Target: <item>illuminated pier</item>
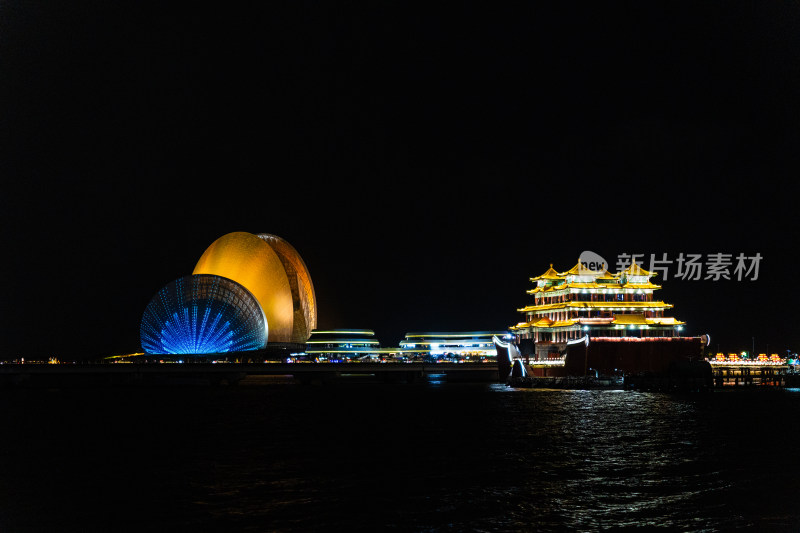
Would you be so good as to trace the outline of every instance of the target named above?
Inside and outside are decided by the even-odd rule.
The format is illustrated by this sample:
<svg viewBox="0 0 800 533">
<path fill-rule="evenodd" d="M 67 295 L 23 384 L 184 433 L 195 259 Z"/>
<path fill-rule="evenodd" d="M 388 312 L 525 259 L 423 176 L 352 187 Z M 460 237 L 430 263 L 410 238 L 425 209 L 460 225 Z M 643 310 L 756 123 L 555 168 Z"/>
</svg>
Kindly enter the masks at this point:
<svg viewBox="0 0 800 533">
<path fill-rule="evenodd" d="M 744 386 L 762 385 L 769 386 L 786 386 L 790 368 L 786 361 L 781 358 L 777 354 L 773 354 L 769 357 L 762 353 L 754 360 L 740 358 L 739 354 L 732 353 L 727 356 L 719 352 L 713 360 L 709 360 L 714 378 L 715 387 Z"/>
</svg>

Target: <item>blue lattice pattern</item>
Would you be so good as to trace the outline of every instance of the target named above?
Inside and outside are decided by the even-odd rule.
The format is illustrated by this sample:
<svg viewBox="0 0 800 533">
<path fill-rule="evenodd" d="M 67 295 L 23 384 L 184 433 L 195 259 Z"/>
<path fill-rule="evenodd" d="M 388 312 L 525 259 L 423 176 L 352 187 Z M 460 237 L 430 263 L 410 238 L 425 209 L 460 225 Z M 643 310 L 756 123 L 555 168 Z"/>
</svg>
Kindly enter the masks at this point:
<svg viewBox="0 0 800 533">
<path fill-rule="evenodd" d="M 246 288 L 232 280 L 216 275 L 199 274 L 180 278 L 164 286 L 147 306 L 142 320 L 140 334 L 143 351 L 152 354 L 205 354 L 256 350 L 266 347 L 268 327 L 264 313 L 258 301 Z"/>
</svg>

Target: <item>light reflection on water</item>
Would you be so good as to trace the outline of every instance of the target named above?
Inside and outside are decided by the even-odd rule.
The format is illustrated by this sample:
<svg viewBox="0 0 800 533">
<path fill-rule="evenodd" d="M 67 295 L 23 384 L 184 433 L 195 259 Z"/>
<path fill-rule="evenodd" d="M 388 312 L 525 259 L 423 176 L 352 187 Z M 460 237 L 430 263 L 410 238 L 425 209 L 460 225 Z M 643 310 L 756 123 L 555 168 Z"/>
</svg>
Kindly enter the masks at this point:
<svg viewBox="0 0 800 533">
<path fill-rule="evenodd" d="M 310 386 L 266 381 L 242 387 L 60 391 L 5 391 L 3 400 L 20 408 L 0 414 L 8 436 L 0 454 L 0 529 L 15 531 L 65 531 L 63 517 L 73 517 L 82 531 L 106 531 L 110 519 L 115 531 L 137 531 L 157 523 L 161 529 L 216 531 L 400 530 L 405 531 L 585 531 L 652 526 L 681 531 L 724 531 L 740 527 L 776 531 L 799 530 L 800 514 L 788 501 L 799 487 L 790 428 L 799 421 L 799 392 L 676 395 L 614 391 L 514 390 L 498 384 L 453 384 L 436 379 L 411 385 L 352 382 Z"/>
<path fill-rule="evenodd" d="M 693 402 L 683 402 L 667 395 L 628 392 L 590 391 L 539 392 L 531 390 L 526 393 L 516 412 L 518 420 L 525 420 L 520 427 L 527 440 L 519 440 L 519 449 L 506 453 L 526 455 L 526 468 L 532 475 L 519 490 L 526 491 L 540 510 L 545 510 L 542 526 L 578 528 L 636 525 L 656 525 L 684 529 L 696 527 L 696 501 L 704 494 L 724 489 L 727 482 L 712 468 L 707 468 L 713 446 L 698 433 L 697 410 Z M 742 516 L 730 515 L 712 518 L 704 525 L 720 527 L 720 518 L 729 524 L 741 522 Z M 524 417 L 531 409 L 540 416 Z"/>
</svg>

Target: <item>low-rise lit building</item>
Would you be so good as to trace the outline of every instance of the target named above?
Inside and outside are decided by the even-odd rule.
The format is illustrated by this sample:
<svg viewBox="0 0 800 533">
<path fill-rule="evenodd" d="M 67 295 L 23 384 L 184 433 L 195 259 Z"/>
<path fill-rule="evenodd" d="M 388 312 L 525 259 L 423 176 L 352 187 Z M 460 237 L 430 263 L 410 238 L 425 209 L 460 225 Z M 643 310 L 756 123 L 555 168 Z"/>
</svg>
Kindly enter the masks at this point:
<svg viewBox="0 0 800 533">
<path fill-rule="evenodd" d="M 400 342 L 400 348 L 405 356 L 411 360 L 419 360 L 436 361 L 453 360 L 469 362 L 496 361 L 497 352 L 493 340 L 493 335 L 502 338 L 510 338 L 509 331 L 474 331 L 472 332 L 435 332 L 407 333 L 404 340 Z"/>
<path fill-rule="evenodd" d="M 363 329 L 334 329 L 332 330 L 313 330 L 306 344 L 305 356 L 308 361 L 329 362 L 379 362 L 401 358 L 400 348 L 381 348 L 373 330 Z"/>
</svg>

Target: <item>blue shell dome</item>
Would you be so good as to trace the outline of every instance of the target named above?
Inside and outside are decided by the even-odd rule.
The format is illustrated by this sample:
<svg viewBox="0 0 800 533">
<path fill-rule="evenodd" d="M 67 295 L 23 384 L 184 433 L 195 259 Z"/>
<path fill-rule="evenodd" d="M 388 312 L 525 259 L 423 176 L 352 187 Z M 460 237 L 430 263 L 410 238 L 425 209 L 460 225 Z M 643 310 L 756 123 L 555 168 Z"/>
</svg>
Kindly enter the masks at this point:
<svg viewBox="0 0 800 533">
<path fill-rule="evenodd" d="M 202 354 L 246 351 L 262 349 L 267 345 L 268 327 L 265 315 L 257 299 L 244 287 L 235 281 L 217 275 L 199 274 L 180 278 L 166 285 L 152 299 L 145 310 L 141 323 L 140 336 L 143 350 L 150 354 Z"/>
</svg>

